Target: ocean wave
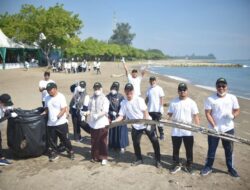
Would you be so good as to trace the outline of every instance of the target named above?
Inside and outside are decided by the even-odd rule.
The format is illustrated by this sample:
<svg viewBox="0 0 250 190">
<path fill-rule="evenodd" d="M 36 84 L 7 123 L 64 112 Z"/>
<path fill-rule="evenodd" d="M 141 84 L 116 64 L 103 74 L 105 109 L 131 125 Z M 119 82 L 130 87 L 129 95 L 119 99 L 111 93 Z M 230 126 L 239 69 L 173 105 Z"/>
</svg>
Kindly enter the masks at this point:
<svg viewBox="0 0 250 190">
<path fill-rule="evenodd" d="M 250 66 L 248 65 L 244 65 L 241 67 L 245 68 L 249 68 Z"/>
<path fill-rule="evenodd" d="M 190 81 L 184 78 L 179 77 L 175 76 L 167 75 L 163 75 L 170 78 L 176 80 L 184 82 L 190 83 Z"/>
<path fill-rule="evenodd" d="M 202 85 L 194 85 L 197 87 L 201 88 L 215 92 L 216 90 L 216 88 L 214 87 Z"/>
</svg>

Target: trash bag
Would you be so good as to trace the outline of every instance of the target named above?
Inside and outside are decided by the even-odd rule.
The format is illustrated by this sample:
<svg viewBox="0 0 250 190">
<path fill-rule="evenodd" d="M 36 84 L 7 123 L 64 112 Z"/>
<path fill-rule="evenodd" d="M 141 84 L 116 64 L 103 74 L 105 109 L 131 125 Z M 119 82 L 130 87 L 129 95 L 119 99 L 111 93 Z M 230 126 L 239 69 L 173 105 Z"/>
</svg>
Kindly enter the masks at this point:
<svg viewBox="0 0 250 190">
<path fill-rule="evenodd" d="M 33 110 L 29 110 L 15 109 L 14 112 L 16 112 L 18 116 L 15 118 L 9 118 L 7 128 L 7 142 L 10 149 L 13 153 L 14 157 L 21 158 L 37 157 L 42 155 L 47 150 L 46 130 L 47 120 L 46 115 L 39 115 L 45 110 L 42 108 L 38 108 Z"/>
</svg>

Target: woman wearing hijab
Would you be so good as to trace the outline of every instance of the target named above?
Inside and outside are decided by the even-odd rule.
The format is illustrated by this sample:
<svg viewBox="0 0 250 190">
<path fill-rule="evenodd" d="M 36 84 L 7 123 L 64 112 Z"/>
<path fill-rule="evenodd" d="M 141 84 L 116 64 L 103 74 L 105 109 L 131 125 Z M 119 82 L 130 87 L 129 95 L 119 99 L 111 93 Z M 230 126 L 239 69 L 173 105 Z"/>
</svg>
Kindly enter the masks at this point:
<svg viewBox="0 0 250 190">
<path fill-rule="evenodd" d="M 123 153 L 125 152 L 125 149 L 128 145 L 129 144 L 128 139 L 128 130 L 127 125 L 121 125 L 123 126 L 118 126 L 114 128 L 109 129 L 109 148 L 118 149 Z M 123 95 L 119 93 L 119 86 L 120 86 L 118 82 L 113 82 L 113 83 L 110 88 L 110 92 L 107 96 L 108 99 L 110 103 L 109 109 L 109 113 L 108 114 L 111 121 L 115 120 L 118 116 L 118 115 L 120 108 L 120 104 L 124 99 Z"/>
</svg>

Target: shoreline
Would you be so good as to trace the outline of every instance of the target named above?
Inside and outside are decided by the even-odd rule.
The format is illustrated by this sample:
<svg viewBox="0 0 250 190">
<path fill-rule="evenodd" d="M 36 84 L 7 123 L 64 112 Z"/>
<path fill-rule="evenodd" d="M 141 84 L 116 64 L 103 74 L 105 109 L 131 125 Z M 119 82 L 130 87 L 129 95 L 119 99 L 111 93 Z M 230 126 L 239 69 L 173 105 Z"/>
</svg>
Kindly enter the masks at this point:
<svg viewBox="0 0 250 190">
<path fill-rule="evenodd" d="M 191 81 L 185 78 L 180 77 L 178 76 L 163 74 L 158 73 L 154 71 L 151 71 L 150 69 L 151 65 L 150 67 L 146 68 L 146 71 L 150 73 L 159 75 L 179 82 L 184 82 L 190 85 L 196 86 L 196 87 L 207 90 L 211 92 L 216 92 L 216 88 L 212 86 L 208 86 L 200 84 L 194 83 Z M 242 99 L 250 101 L 250 98 L 248 97 L 247 97 L 240 95 L 234 93 L 229 90 L 229 93 L 233 94 L 237 97 Z M 155 67 L 163 67 L 165 66 L 161 66 L 155 65 L 157 66 L 152 66 Z"/>
<path fill-rule="evenodd" d="M 147 64 L 145 65 L 152 66 L 157 66 L 174 67 L 223 67 L 227 68 L 230 67 L 235 68 L 239 68 L 246 67 L 246 65 L 234 63 L 219 63 L 215 62 L 218 60 L 208 61 L 210 60 L 178 60 L 174 59 L 172 60 L 153 60 L 146 62 L 147 61 L 142 61 Z"/>
</svg>

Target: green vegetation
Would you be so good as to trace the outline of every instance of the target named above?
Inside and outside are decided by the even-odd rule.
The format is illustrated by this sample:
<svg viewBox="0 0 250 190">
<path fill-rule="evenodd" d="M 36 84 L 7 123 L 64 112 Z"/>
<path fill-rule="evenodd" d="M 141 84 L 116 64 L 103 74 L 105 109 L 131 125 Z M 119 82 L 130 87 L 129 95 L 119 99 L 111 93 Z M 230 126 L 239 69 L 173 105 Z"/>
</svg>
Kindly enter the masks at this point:
<svg viewBox="0 0 250 190">
<path fill-rule="evenodd" d="M 7 36 L 17 41 L 21 41 L 28 44 L 33 44 L 35 43 L 39 45 L 48 63 L 50 62 L 48 56 L 52 49 L 60 49 L 63 53 L 64 57 L 70 58 L 73 57 L 81 57 L 92 61 L 95 57 L 99 57 L 103 60 L 108 61 L 119 60 L 122 56 L 129 60 L 144 59 L 164 59 L 167 57 L 159 50 L 154 49 L 144 50 L 135 48 L 131 46 L 133 40 L 136 35 L 130 32 L 131 26 L 127 23 L 118 23 L 117 28 L 113 31 L 113 35 L 110 37 L 109 42 L 100 41 L 93 38 L 82 40 L 79 37 L 80 30 L 83 26 L 83 22 L 79 19 L 79 15 L 75 14 L 64 9 L 63 5 L 59 4 L 56 5 L 47 9 L 43 7 L 35 7 L 31 5 L 24 4 L 19 13 L 13 14 L 11 15 L 7 13 L 0 15 L 0 27 Z"/>
</svg>

